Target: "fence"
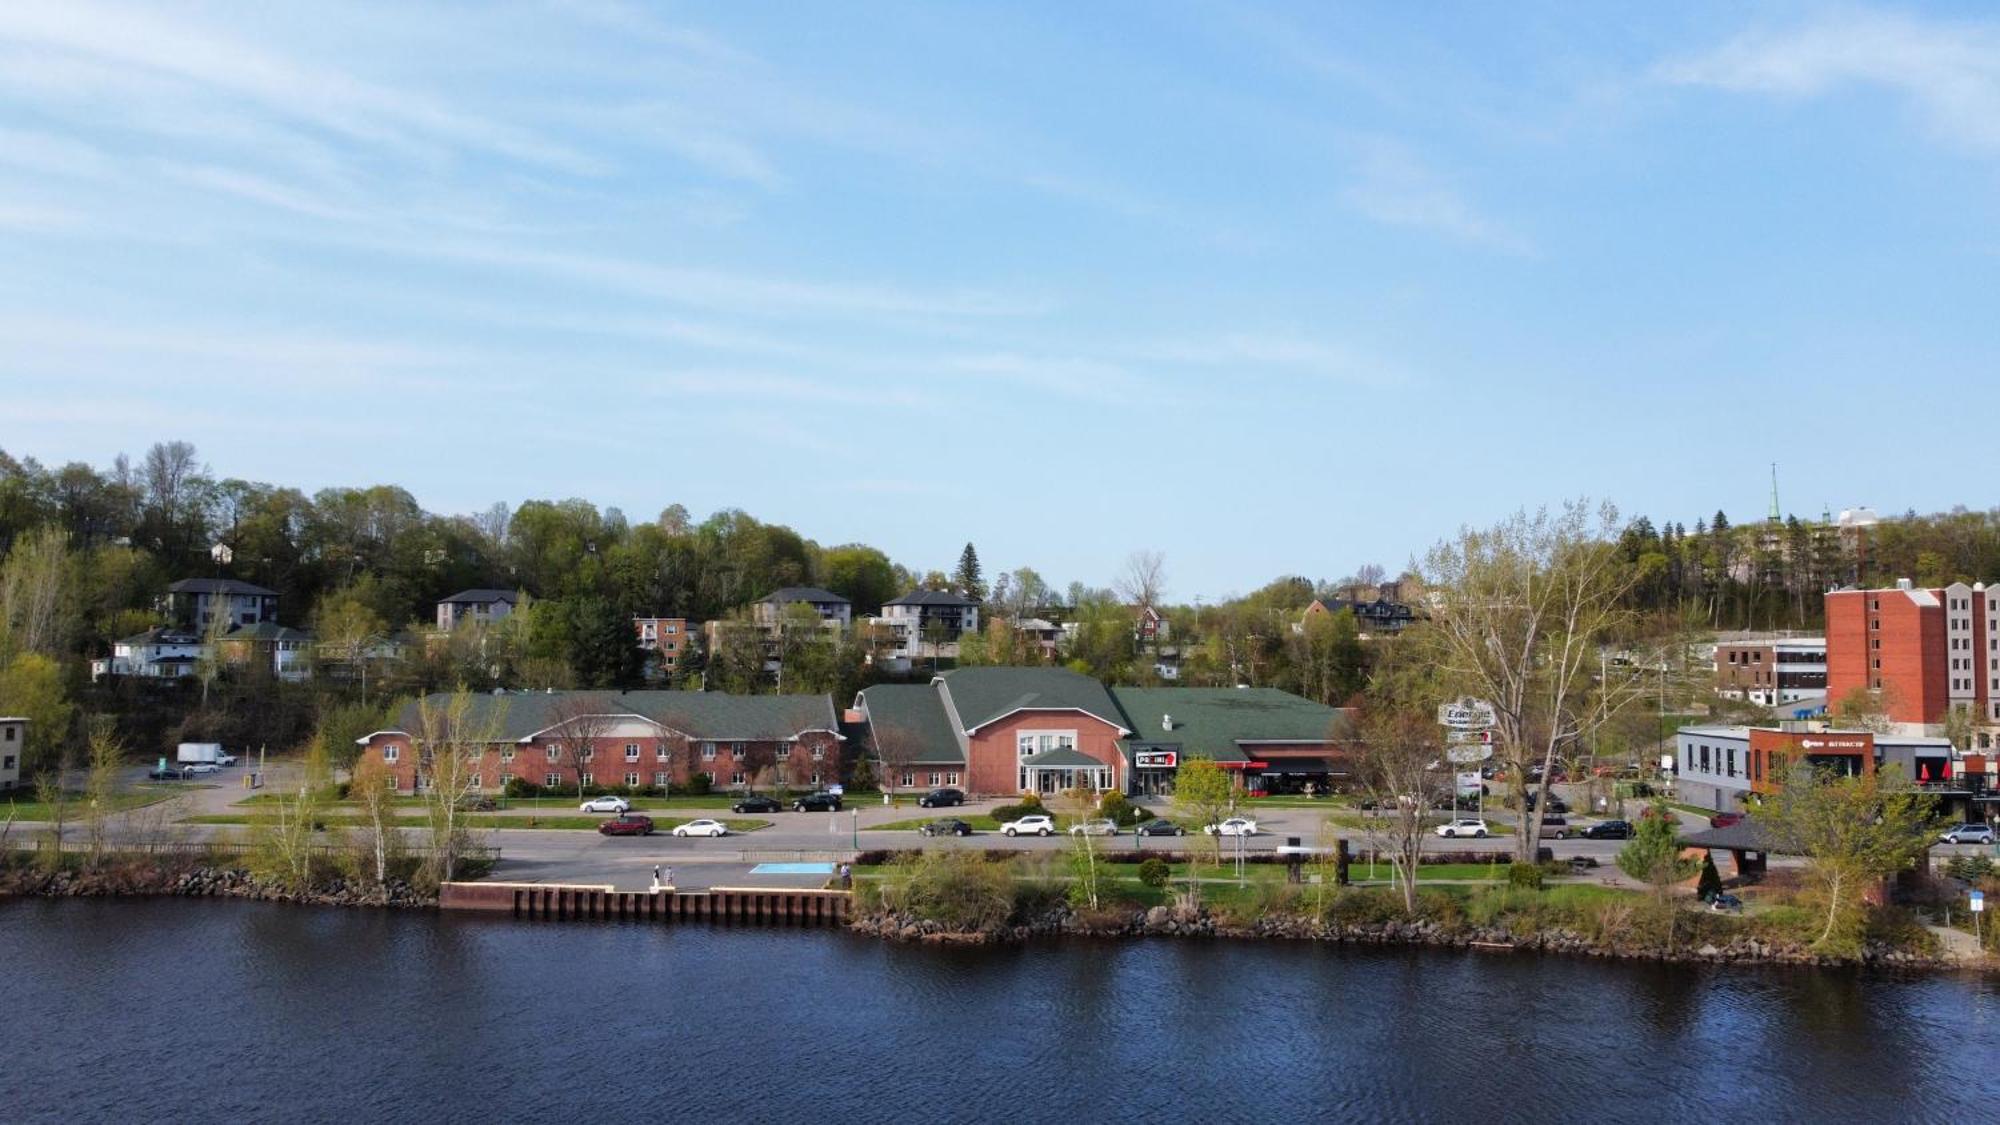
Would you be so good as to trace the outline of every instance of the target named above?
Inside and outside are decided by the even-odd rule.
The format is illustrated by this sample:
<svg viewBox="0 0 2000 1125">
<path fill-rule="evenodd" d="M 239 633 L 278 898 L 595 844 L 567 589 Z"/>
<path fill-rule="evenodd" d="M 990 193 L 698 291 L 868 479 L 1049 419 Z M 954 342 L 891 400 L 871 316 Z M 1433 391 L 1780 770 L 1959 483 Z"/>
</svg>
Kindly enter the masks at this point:
<svg viewBox="0 0 2000 1125">
<path fill-rule="evenodd" d="M 608 886 L 458 882 L 444 884 L 440 891 L 439 909 L 501 914 L 545 920 L 622 920 L 660 922 L 700 921 L 789 926 L 844 926 L 850 917 L 851 897 L 847 892 L 791 889 L 713 888 L 707 891 L 619 892 Z"/>
</svg>

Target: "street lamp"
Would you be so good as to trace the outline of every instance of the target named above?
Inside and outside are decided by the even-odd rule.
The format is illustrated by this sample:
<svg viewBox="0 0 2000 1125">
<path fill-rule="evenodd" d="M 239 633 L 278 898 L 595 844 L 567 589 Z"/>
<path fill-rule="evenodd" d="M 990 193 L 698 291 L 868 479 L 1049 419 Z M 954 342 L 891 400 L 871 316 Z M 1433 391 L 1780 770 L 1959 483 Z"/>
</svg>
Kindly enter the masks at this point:
<svg viewBox="0 0 2000 1125">
<path fill-rule="evenodd" d="M 850 810 L 852 828 L 853 850 L 859 853 L 858 828 L 858 821 L 859 809 Z"/>
</svg>

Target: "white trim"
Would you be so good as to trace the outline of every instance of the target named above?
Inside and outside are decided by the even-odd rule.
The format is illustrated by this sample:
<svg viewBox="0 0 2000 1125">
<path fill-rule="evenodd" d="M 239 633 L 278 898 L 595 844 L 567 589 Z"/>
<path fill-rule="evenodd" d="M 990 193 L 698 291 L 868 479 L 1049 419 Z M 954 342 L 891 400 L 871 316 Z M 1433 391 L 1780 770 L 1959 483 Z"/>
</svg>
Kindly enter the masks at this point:
<svg viewBox="0 0 2000 1125">
<path fill-rule="evenodd" d="M 1084 715 L 1101 722 L 1119 732 L 1120 737 L 1131 736 L 1134 732 L 1085 708 L 1068 707 L 1026 706 L 1020 707 L 984 721 L 977 725 L 965 727 L 964 732 L 969 736 L 984 728 L 1025 712 L 1069 712 Z"/>
</svg>

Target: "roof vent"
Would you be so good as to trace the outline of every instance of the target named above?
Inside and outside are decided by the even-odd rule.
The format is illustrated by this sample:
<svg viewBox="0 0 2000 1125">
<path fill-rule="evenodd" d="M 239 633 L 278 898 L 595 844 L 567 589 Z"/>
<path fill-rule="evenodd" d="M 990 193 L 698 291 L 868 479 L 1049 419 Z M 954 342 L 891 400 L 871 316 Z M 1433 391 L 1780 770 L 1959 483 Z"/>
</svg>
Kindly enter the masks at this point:
<svg viewBox="0 0 2000 1125">
<path fill-rule="evenodd" d="M 1899 578 L 1896 584 L 1896 588 L 1900 590 L 1911 590 L 1913 587 L 1912 581 L 1908 578 Z"/>
<path fill-rule="evenodd" d="M 1174 728 L 1174 723 L 1170 714 L 1163 714 L 1162 719 L 1162 729 L 1171 732 Z"/>
</svg>

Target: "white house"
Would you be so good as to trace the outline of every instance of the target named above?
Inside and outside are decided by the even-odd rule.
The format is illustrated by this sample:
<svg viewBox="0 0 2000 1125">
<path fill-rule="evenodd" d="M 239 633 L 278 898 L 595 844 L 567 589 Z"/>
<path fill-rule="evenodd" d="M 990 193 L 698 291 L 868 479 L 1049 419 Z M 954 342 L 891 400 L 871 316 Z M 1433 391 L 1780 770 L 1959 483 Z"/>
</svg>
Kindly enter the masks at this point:
<svg viewBox="0 0 2000 1125">
<path fill-rule="evenodd" d="M 953 592 L 918 590 L 884 603 L 883 613 L 872 621 L 891 630 L 897 643 L 889 655 L 892 659 L 912 659 L 929 655 L 956 659 L 959 638 L 966 633 L 977 633 L 979 626 L 979 605 Z"/>
<path fill-rule="evenodd" d="M 207 649 L 199 634 L 181 629 L 156 628 L 143 633 L 114 641 L 112 656 L 92 661 L 91 670 L 93 681 L 107 676 L 130 676 L 152 678 L 175 678 L 192 674 L 195 664 L 205 656 Z"/>
</svg>

